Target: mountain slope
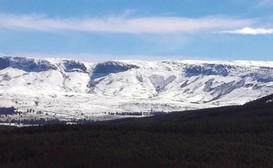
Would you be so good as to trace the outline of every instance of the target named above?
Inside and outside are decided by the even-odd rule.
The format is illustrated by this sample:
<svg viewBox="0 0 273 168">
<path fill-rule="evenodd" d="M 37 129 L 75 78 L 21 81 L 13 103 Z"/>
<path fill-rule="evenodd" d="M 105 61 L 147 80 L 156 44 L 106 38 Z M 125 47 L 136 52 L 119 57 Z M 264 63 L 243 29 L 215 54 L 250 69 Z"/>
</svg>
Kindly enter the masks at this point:
<svg viewBox="0 0 273 168">
<path fill-rule="evenodd" d="M 69 119 L 74 118 L 84 118 L 97 119 L 116 118 L 121 116 L 109 115 L 111 113 L 132 112 L 167 111 L 173 111 L 242 104 L 246 102 L 272 93 L 273 87 L 273 62 L 247 62 L 240 61 L 228 62 L 206 61 L 191 61 L 187 60 L 173 61 L 155 61 L 151 62 L 143 61 L 112 61 L 97 63 L 87 63 L 74 60 L 60 59 L 44 59 L 16 57 L 0 57 L 0 106 L 9 107 L 13 106 L 21 111 L 27 116 L 37 117 Z M 29 112 L 31 108 L 32 113 Z"/>
</svg>

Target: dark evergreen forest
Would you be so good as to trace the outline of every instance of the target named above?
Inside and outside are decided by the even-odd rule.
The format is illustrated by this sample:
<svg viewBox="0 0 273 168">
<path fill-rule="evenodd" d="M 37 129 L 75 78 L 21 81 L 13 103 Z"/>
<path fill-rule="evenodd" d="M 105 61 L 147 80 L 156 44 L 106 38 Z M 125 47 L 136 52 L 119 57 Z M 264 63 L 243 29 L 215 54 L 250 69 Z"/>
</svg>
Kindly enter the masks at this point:
<svg viewBox="0 0 273 168">
<path fill-rule="evenodd" d="M 15 128 L 4 128 L 0 129 L 0 167 L 7 168 L 58 168 L 62 167 L 71 168 L 109 168 L 118 167 L 143 168 L 148 167 L 165 168 L 169 167 L 173 168 L 177 167 L 216 168 L 230 168 L 234 167 L 243 168 L 272 167 L 273 163 L 273 109 L 272 96 L 257 100 L 242 106 L 235 106 L 171 113 L 145 118 L 136 119 L 136 118 L 125 119 L 81 125 L 51 125 L 35 127 Z"/>
</svg>

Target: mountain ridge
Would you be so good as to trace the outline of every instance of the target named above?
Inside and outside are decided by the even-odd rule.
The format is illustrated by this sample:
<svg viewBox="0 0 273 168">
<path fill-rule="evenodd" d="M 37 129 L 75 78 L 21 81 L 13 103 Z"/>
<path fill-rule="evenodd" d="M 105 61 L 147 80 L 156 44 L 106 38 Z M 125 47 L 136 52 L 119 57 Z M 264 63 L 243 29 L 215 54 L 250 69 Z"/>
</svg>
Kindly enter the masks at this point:
<svg viewBox="0 0 273 168">
<path fill-rule="evenodd" d="M 31 114 L 31 116 L 41 117 L 72 118 L 84 118 L 88 117 L 102 119 L 108 118 L 107 114 L 110 112 L 133 112 L 156 111 L 181 111 L 191 109 L 198 109 L 202 108 L 244 104 L 244 103 L 272 93 L 273 85 L 273 62 L 249 61 L 202 61 L 198 60 L 158 61 L 138 61 L 128 60 L 110 61 L 95 63 L 88 63 L 71 59 L 49 59 L 17 57 L 0 57 L 0 105 L 5 107 L 14 107 L 24 112 L 31 109 L 41 114 Z"/>
</svg>

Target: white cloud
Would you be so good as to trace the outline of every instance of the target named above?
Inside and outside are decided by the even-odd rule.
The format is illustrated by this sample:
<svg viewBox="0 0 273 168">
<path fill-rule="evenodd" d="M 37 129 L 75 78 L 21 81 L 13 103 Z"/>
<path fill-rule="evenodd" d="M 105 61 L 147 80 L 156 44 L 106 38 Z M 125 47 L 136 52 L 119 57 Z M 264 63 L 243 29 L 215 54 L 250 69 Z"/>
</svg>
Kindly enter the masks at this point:
<svg viewBox="0 0 273 168">
<path fill-rule="evenodd" d="M 186 33 L 198 31 L 213 30 L 235 29 L 240 27 L 252 25 L 253 21 L 246 19 L 238 19 L 215 17 L 194 18 L 172 17 L 153 17 L 131 18 L 117 17 L 95 18 L 50 18 L 45 16 L 39 15 L 22 15 L 0 14 L 0 27 L 4 28 L 13 29 L 21 29 L 41 31 L 74 31 L 97 32 L 126 33 L 152 33 L 156 34 L 165 33 Z"/>
<path fill-rule="evenodd" d="M 237 34 L 253 35 L 258 35 L 273 34 L 273 29 L 257 28 L 245 27 L 245 28 L 229 31 L 222 31 L 222 33 Z"/>
</svg>

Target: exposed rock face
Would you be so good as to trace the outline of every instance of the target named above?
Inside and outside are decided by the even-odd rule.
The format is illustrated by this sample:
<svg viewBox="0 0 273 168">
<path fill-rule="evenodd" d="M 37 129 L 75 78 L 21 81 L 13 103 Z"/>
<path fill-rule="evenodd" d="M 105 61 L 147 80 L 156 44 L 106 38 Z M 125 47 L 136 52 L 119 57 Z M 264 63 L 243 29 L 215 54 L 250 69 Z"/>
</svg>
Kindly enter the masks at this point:
<svg viewBox="0 0 273 168">
<path fill-rule="evenodd" d="M 94 69 L 92 74 L 91 79 L 94 80 L 94 79 L 106 76 L 112 73 L 117 73 L 126 71 L 133 68 L 140 68 L 135 65 L 126 64 L 121 62 L 111 61 L 107 61 L 109 62 L 105 62 L 97 64 Z"/>
<path fill-rule="evenodd" d="M 29 58 L 15 57 L 4 57 L 0 58 L 0 68 L 1 70 L 6 68 L 9 67 L 22 70 L 28 72 L 39 72 L 51 70 L 57 70 L 57 67 L 46 60 L 37 60 Z"/>
<path fill-rule="evenodd" d="M 84 64 L 79 62 L 80 61 L 68 60 L 64 60 L 63 63 L 65 72 L 82 72 L 87 73 L 87 68 Z"/>
</svg>

